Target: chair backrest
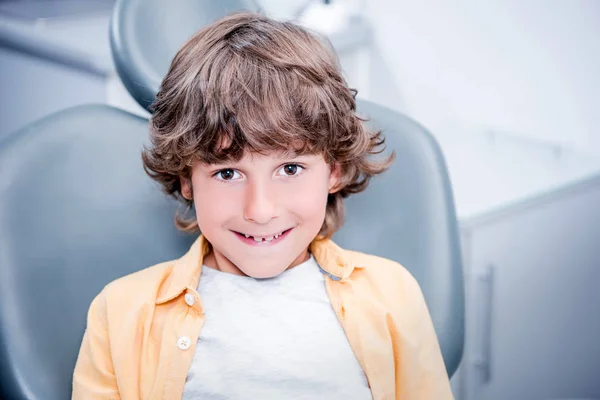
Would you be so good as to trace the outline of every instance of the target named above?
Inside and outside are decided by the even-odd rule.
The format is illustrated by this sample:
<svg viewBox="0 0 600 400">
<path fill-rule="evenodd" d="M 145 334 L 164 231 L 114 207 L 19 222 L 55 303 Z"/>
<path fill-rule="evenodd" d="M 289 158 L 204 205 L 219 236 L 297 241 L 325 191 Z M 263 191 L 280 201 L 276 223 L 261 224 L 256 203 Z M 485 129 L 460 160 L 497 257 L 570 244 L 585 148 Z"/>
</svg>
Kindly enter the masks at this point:
<svg viewBox="0 0 600 400">
<path fill-rule="evenodd" d="M 162 195 L 156 185 L 146 176 L 141 164 L 141 149 L 146 140 L 148 121 L 108 106 L 82 106 L 60 112 L 34 123 L 0 142 L 0 398 L 57 400 L 70 398 L 72 374 L 86 323 L 86 313 L 92 299 L 111 280 L 165 260 L 177 258 L 186 251 L 193 239 L 178 233 L 173 224 L 175 204 Z"/>
<path fill-rule="evenodd" d="M 463 280 L 458 231 L 452 194 L 445 163 L 438 144 L 425 129 L 405 116 L 365 101 L 359 101 L 359 111 L 372 117 L 371 124 L 384 129 L 389 144 L 398 154 L 395 166 L 380 179 L 376 179 L 367 192 L 347 199 L 348 219 L 345 227 L 333 237 L 342 245 L 387 257 L 402 262 L 420 282 L 431 311 L 449 373 L 453 374 L 461 361 L 464 338 L 464 305 Z M 121 79 L 139 104 L 146 107 L 152 102 L 172 57 L 187 38 L 204 25 L 229 12 L 241 9 L 257 10 L 250 0 L 229 0 L 225 2 L 216 2 L 192 0 L 177 0 L 175 7 L 162 0 L 117 0 L 111 24 L 111 39 L 113 55 L 119 67 Z M 160 20 L 160 29 L 156 29 L 156 20 Z M 360 236 L 355 232 L 370 232 Z"/>
<path fill-rule="evenodd" d="M 147 135 L 147 120 L 107 106 L 82 106 L 58 113 L 32 124 L 1 143 L 0 159 L 0 367 L 1 392 L 6 398 L 61 399 L 69 397 L 73 369 L 86 321 L 86 311 L 93 297 L 111 280 L 159 262 L 176 258 L 185 252 L 193 238 L 177 232 L 173 225 L 175 206 L 143 172 L 139 155 Z M 419 126 L 405 117 L 371 103 L 359 102 L 360 111 L 375 118 L 371 123 L 385 130 L 389 149 L 398 152 L 397 160 L 390 170 L 373 180 L 368 190 L 347 199 L 347 223 L 333 237 L 341 246 L 387 257 L 401 262 L 416 276 L 422 287 L 434 321 L 449 374 L 456 370 L 462 354 L 464 330 L 464 304 L 461 266 L 456 223 L 448 178 L 442 157 L 434 140 Z"/>
<path fill-rule="evenodd" d="M 70 397 L 72 374 L 86 322 L 86 311 L 93 297 L 111 280 L 164 260 L 173 259 L 184 253 L 194 238 L 175 231 L 173 217 L 176 207 L 142 171 L 140 152 L 147 139 L 148 121 L 108 106 L 82 106 L 57 113 L 34 123 L 2 140 L 0 148 L 0 399 L 62 399 Z M 390 170 L 373 180 L 368 190 L 347 199 L 347 223 L 333 238 L 342 246 L 379 255 L 399 261 L 413 273 L 421 285 L 431 312 L 449 374 L 453 374 L 461 360 L 464 338 L 464 295 L 458 232 L 449 180 L 442 155 L 434 139 L 420 126 L 405 116 L 368 102 L 359 101 L 359 112 L 372 118 L 369 124 L 384 130 L 389 149 L 397 151 L 397 160 Z M 152 80 L 136 80 L 153 66 L 130 64 L 131 75 L 121 75 L 127 88 Z M 165 19 L 160 30 L 147 26 L 148 36 L 170 34 L 182 22 Z M 157 87 L 148 86 L 134 95 L 142 105 L 151 102 Z M 152 0 L 155 15 L 163 15 L 168 3 L 161 0 Z M 173 49 L 181 45 L 165 39 L 161 44 Z M 112 50 L 132 49 L 125 44 Z M 150 62 L 156 58 L 147 54 L 143 59 Z M 197 0 L 180 1 L 179 7 Z M 160 54 L 175 54 L 163 49 Z M 156 66 L 157 75 L 165 72 Z M 125 22 L 120 31 L 128 30 Z M 122 54 L 121 60 L 131 59 Z"/>
<path fill-rule="evenodd" d="M 396 160 L 389 170 L 373 178 L 366 191 L 349 197 L 345 200 L 347 217 L 344 225 L 332 238 L 343 247 L 381 256 L 400 262 L 416 277 L 422 289 L 432 317 L 448 373 L 452 376 L 460 364 L 464 345 L 464 322 L 465 308 L 463 276 L 458 227 L 450 182 L 444 158 L 436 141 L 424 128 L 406 116 L 370 102 L 358 100 L 358 112 L 370 118 L 368 126 L 384 131 L 387 148 L 396 152 Z"/>
<path fill-rule="evenodd" d="M 147 109 L 152 102 L 158 90 L 163 77 L 167 72 L 172 59 L 181 45 L 200 28 L 232 12 L 241 10 L 260 11 L 256 0 L 117 0 L 111 20 L 110 41 L 114 60 L 117 71 L 128 91 L 141 106 Z"/>
</svg>

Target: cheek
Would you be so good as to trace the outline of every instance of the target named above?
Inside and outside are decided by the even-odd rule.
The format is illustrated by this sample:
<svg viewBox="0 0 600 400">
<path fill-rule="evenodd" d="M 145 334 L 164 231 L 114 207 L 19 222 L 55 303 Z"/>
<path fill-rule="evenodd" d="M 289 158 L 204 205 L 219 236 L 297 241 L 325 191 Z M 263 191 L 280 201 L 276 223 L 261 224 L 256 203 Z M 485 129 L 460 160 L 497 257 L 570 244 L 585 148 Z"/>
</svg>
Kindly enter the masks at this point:
<svg viewBox="0 0 600 400">
<path fill-rule="evenodd" d="M 224 191 L 218 188 L 214 188 L 209 185 L 205 185 L 203 190 L 194 190 L 194 201 L 197 217 L 199 224 L 208 221 L 222 221 L 230 217 L 234 214 L 237 206 L 235 203 L 237 200 L 237 196 L 231 196 L 223 195 Z"/>
<path fill-rule="evenodd" d="M 293 212 L 304 217 L 306 219 L 311 217 L 320 218 L 325 214 L 328 192 L 327 181 L 319 180 L 307 180 L 294 187 L 293 191 L 286 196 L 286 203 L 292 207 L 287 207 Z"/>
</svg>

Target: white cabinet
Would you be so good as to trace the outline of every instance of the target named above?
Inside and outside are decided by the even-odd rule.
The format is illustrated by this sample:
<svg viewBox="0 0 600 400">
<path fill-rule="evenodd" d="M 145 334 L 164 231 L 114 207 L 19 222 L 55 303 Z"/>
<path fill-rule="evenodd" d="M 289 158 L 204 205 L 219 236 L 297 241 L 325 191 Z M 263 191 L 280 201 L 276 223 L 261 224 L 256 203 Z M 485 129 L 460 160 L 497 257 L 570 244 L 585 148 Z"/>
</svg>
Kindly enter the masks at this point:
<svg viewBox="0 0 600 400">
<path fill-rule="evenodd" d="M 600 398 L 600 174 L 594 164 L 600 161 L 583 155 L 565 153 L 557 156 L 543 155 L 550 149 L 516 142 L 510 145 L 503 143 L 487 150 L 476 146 L 478 159 L 487 161 L 484 166 L 473 163 L 472 170 L 451 164 L 457 155 L 449 153 L 448 158 L 454 181 L 461 180 L 454 190 L 482 191 L 476 195 L 456 193 L 457 202 L 464 198 L 471 202 L 458 204 L 466 284 L 466 345 L 462 365 L 452 381 L 457 400 L 533 400 L 575 398 Z M 463 150 L 462 161 L 470 157 L 463 151 L 469 146 L 457 146 Z"/>
<path fill-rule="evenodd" d="M 467 344 L 463 363 L 465 400 L 580 398 L 600 398 L 600 177 L 538 198 L 515 207 L 463 224 L 461 228 L 467 283 Z"/>
</svg>

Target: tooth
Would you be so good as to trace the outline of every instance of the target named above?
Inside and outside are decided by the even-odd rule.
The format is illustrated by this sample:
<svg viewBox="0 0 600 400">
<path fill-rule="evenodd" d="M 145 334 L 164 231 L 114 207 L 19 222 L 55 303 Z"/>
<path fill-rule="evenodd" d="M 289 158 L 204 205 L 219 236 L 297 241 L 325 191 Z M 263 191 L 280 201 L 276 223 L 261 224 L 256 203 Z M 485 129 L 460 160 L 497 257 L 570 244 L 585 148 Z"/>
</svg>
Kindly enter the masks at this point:
<svg viewBox="0 0 600 400">
<path fill-rule="evenodd" d="M 272 241 L 274 237 L 272 236 L 268 237 L 266 237 L 265 240 L 268 241 Z"/>
<path fill-rule="evenodd" d="M 261 242 L 262 240 L 262 238 L 253 237 L 255 238 L 253 239 L 257 242 Z"/>
<path fill-rule="evenodd" d="M 247 238 L 249 238 L 249 235 L 245 234 L 243 235 Z"/>
</svg>

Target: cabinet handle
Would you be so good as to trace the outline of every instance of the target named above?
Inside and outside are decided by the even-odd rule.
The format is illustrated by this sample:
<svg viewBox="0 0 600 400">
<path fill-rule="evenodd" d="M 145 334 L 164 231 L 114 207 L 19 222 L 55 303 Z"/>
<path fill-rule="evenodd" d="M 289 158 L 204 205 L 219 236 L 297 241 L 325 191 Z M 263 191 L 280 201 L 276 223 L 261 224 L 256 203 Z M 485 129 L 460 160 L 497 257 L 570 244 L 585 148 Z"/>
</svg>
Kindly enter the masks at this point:
<svg viewBox="0 0 600 400">
<path fill-rule="evenodd" d="M 482 383 L 488 383 L 491 379 L 492 347 L 492 332 L 493 310 L 493 293 L 495 277 L 495 265 L 489 264 L 484 268 L 482 273 L 477 276 L 478 300 L 479 341 L 477 342 L 480 347 L 475 360 L 475 366 L 481 371 Z"/>
</svg>

